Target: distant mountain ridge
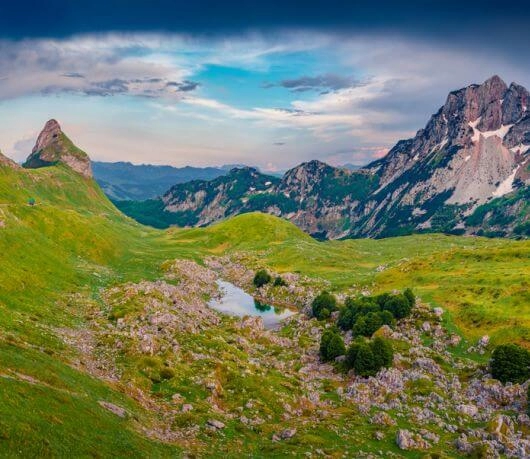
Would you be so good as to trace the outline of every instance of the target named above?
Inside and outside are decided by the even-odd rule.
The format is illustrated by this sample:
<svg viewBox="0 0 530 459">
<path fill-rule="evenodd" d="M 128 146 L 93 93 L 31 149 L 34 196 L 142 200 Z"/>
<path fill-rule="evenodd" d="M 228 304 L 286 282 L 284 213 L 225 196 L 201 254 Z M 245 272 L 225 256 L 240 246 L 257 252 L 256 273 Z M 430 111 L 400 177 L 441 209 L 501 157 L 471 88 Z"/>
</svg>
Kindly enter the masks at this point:
<svg viewBox="0 0 530 459">
<path fill-rule="evenodd" d="M 256 210 L 284 217 L 310 234 L 323 238 L 366 237 L 382 237 L 428 231 L 496 235 L 530 235 L 528 189 L 530 182 L 529 158 L 530 142 L 530 96 L 525 88 L 512 82 L 509 87 L 496 75 L 479 85 L 474 84 L 449 94 L 445 103 L 413 138 L 399 141 L 386 156 L 360 169 L 335 168 L 319 161 L 310 161 L 287 171 L 281 179 L 275 179 L 250 168 L 244 172 L 234 169 L 223 180 L 201 181 L 175 185 L 158 200 L 158 211 L 178 219 L 180 225 L 206 225 L 235 214 Z M 141 205 L 129 205 L 130 215 L 138 219 L 144 212 Z"/>
<path fill-rule="evenodd" d="M 129 162 L 95 162 L 93 164 L 94 176 L 106 194 L 113 200 L 145 200 L 154 198 L 163 194 L 174 184 L 199 179 L 210 180 L 228 173 L 224 167 L 207 167 L 203 168 L 187 166 L 180 168 L 169 166 L 145 165 L 135 165 Z"/>
</svg>

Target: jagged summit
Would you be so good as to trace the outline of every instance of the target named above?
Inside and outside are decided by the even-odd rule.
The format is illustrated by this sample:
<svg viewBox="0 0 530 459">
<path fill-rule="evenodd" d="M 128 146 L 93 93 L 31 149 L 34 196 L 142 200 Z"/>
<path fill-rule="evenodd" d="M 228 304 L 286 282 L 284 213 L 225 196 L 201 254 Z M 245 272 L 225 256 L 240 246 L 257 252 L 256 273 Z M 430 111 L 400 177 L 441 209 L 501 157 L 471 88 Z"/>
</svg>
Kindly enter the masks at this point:
<svg viewBox="0 0 530 459">
<path fill-rule="evenodd" d="M 58 163 L 62 163 L 68 166 L 75 171 L 88 178 L 92 178 L 92 169 L 90 160 L 87 154 L 74 145 L 70 139 L 65 135 L 59 124 L 54 118 L 47 122 L 39 135 L 30 155 L 23 166 L 26 168 L 37 168 L 50 166 Z"/>
</svg>

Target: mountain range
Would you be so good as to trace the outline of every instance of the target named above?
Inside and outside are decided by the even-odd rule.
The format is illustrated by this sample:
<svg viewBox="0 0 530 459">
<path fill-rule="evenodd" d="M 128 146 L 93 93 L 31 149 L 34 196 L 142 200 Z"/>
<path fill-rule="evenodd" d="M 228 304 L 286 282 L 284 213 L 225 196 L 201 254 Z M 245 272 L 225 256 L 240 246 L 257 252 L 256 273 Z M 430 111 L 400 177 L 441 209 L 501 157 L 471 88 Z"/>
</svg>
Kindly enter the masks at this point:
<svg viewBox="0 0 530 459">
<path fill-rule="evenodd" d="M 164 227 L 175 223 L 181 226 L 203 226 L 237 214 L 253 211 L 265 212 L 286 218 L 315 237 L 335 239 L 354 237 L 383 237 L 422 232 L 442 232 L 496 236 L 528 236 L 530 232 L 530 209 L 528 204 L 530 177 L 529 162 L 530 136 L 530 98 L 527 89 L 515 83 L 508 85 L 498 76 L 493 76 L 482 84 L 474 84 L 450 93 L 445 103 L 412 138 L 399 141 L 385 157 L 359 169 L 336 168 L 319 161 L 306 162 L 288 171 L 280 178 L 266 175 L 251 167 L 235 168 L 228 175 L 210 180 L 198 180 L 174 185 L 161 197 L 151 201 L 117 203 L 121 210 L 140 221 Z"/>
</svg>

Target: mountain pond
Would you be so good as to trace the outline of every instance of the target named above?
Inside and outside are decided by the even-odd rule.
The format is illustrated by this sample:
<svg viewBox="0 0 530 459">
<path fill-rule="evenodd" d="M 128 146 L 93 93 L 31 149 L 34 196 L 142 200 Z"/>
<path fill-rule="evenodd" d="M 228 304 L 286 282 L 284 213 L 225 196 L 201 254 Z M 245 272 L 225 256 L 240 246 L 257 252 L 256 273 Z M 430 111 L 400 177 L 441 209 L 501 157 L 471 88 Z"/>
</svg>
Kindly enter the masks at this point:
<svg viewBox="0 0 530 459">
<path fill-rule="evenodd" d="M 289 309 L 262 303 L 257 300 L 240 288 L 229 282 L 222 280 L 216 280 L 222 292 L 221 297 L 213 299 L 207 304 L 212 308 L 218 311 L 226 314 L 240 317 L 249 316 L 258 316 L 262 318 L 265 328 L 270 329 L 278 328 L 282 320 L 296 313 L 296 312 Z"/>
</svg>

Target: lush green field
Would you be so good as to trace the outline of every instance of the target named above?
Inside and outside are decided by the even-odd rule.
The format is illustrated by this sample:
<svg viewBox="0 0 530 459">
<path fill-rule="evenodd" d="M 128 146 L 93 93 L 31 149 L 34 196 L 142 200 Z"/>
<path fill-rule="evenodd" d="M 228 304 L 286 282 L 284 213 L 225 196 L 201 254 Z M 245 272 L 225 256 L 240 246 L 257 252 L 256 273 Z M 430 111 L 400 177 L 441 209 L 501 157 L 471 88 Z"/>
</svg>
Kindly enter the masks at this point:
<svg viewBox="0 0 530 459">
<path fill-rule="evenodd" d="M 367 289 L 377 291 L 410 286 L 425 300 L 445 308 L 451 313 L 446 318 L 471 339 L 488 332 L 497 341 L 519 341 L 530 347 L 530 295 L 527 280 L 530 274 L 530 242 L 437 235 L 410 236 L 390 239 L 317 242 L 288 222 L 264 214 L 246 214 L 205 229 L 171 229 L 164 232 L 144 227 L 119 213 L 93 181 L 86 180 L 62 166 L 33 170 L 16 170 L 0 165 L 0 398 L 0 456 L 19 451 L 22 456 L 66 456 L 69 451 L 79 451 L 80 455 L 159 456 L 178 455 L 178 450 L 144 438 L 134 427 L 136 422 L 150 424 L 152 416 L 117 388 L 73 369 L 69 362 L 75 357 L 57 336 L 55 328 L 82 325 L 87 312 L 82 302 L 70 301 L 71 295 L 78 293 L 97 301 L 100 288 L 128 281 L 157 278 L 163 261 L 178 258 L 202 259 L 206 256 L 238 252 L 252 266 L 267 266 L 280 272 L 292 271 L 328 280 L 335 291 Z M 126 419 L 118 418 L 99 406 L 97 400 L 107 400 L 128 408 L 134 417 Z M 36 200 L 36 206 L 27 205 L 29 197 Z"/>
</svg>

